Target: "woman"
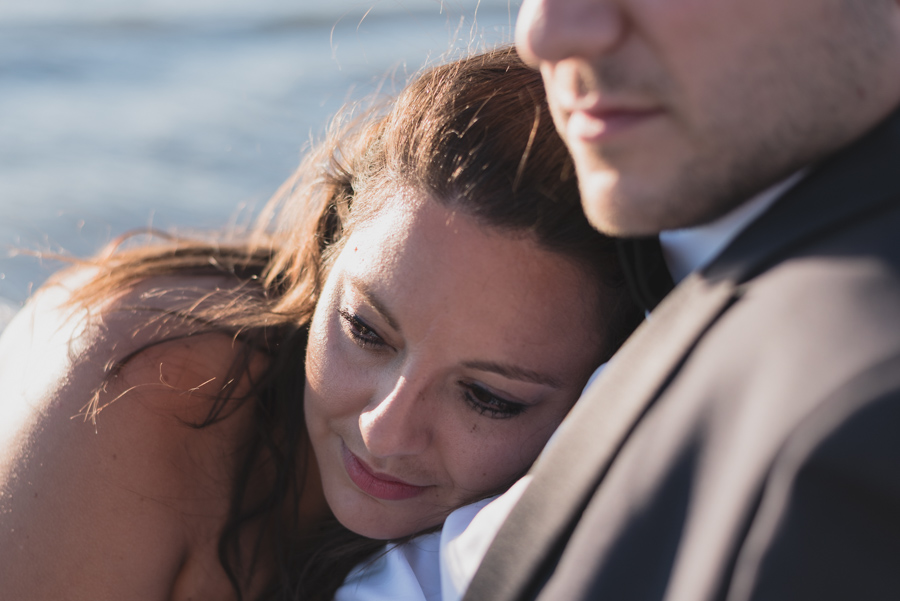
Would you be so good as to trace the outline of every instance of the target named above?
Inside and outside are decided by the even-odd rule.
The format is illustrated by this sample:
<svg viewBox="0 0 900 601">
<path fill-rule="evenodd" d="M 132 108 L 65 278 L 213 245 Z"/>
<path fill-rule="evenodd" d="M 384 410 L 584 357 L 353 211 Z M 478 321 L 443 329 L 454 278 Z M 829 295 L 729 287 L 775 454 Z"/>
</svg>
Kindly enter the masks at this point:
<svg viewBox="0 0 900 601">
<path fill-rule="evenodd" d="M 512 50 L 500 50 L 435 68 L 411 83 L 385 114 L 350 122 L 307 158 L 245 240 L 227 245 L 182 241 L 112 250 L 44 287 L 9 327 L 0 344 L 0 385 L 7 395 L 0 417 L 0 583 L 12 598 L 240 599 L 259 598 L 329 599 L 351 567 L 380 549 L 383 543 L 437 527 L 452 509 L 500 491 L 527 469 L 596 366 L 610 356 L 640 318 L 623 288 L 612 243 L 592 230 L 580 211 L 570 160 L 552 128 L 538 74 L 524 67 Z"/>
</svg>

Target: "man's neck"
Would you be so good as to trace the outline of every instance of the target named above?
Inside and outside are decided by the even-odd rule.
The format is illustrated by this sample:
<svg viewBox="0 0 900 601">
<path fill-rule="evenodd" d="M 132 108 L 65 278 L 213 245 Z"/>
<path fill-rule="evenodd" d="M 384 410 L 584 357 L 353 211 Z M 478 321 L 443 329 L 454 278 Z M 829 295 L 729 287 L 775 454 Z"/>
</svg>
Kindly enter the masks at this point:
<svg viewBox="0 0 900 601">
<path fill-rule="evenodd" d="M 689 228 L 661 232 L 659 236 L 665 260 L 673 279 L 677 283 L 690 273 L 707 265 L 742 231 L 751 223 L 761 215 L 785 193 L 804 177 L 807 171 L 802 170 L 763 191 L 723 216 L 709 223 Z"/>
</svg>

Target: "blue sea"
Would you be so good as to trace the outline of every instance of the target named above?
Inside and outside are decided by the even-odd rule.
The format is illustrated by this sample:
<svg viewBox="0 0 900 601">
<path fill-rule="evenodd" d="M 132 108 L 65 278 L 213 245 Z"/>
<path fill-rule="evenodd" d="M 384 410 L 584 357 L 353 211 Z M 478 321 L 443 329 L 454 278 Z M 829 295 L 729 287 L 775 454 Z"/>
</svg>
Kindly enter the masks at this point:
<svg viewBox="0 0 900 601">
<path fill-rule="evenodd" d="M 461 52 L 510 42 L 518 0 L 77 0 L 0 0 L 0 329 L 33 289 L 61 264 L 40 257 L 57 253 L 78 256 L 92 253 L 123 232 L 150 227 L 180 231 L 245 224 L 297 165 L 305 148 L 323 132 L 329 118 L 342 104 L 371 94 L 396 92 L 419 69 Z"/>
</svg>

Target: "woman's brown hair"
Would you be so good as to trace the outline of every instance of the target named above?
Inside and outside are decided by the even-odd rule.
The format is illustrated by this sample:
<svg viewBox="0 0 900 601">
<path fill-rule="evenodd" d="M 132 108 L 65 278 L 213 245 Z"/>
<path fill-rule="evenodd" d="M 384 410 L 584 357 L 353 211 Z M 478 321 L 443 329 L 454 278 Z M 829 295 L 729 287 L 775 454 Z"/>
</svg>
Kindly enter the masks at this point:
<svg viewBox="0 0 900 601">
<path fill-rule="evenodd" d="M 249 232 L 226 244 L 181 239 L 126 248 L 112 248 L 90 262 L 98 273 L 74 300 L 93 304 L 146 279 L 168 274 L 231 277 L 234 283 L 186 306 L 163 310 L 161 319 L 191 324 L 178 335 L 224 330 L 243 342 L 249 353 L 231 368 L 233 377 L 248 373 L 250 348 L 271 357 L 264 374 L 255 381 L 250 397 L 236 399 L 224 389 L 212 403 L 202 427 L 228 416 L 234 403 L 254 402 L 257 433 L 235 478 L 230 515 L 219 544 L 220 560 L 239 596 L 255 562 L 241 563 L 241 549 L 266 544 L 276 558 L 274 577 L 265 599 L 329 600 L 353 567 L 382 549 L 385 541 L 369 541 L 328 520 L 312 534 L 300 536 L 296 512 L 283 510 L 298 506 L 308 457 L 301 399 L 304 386 L 303 362 L 307 328 L 333 257 L 353 226 L 369 217 L 389 195 L 407 191 L 467 214 L 486 226 L 524 237 L 577 263 L 600 290 L 601 306 L 595 307 L 606 327 L 598 336 L 608 358 L 643 317 L 627 295 L 613 242 L 592 229 L 582 213 L 571 159 L 553 127 L 539 74 L 523 64 L 512 48 L 503 48 L 430 68 L 414 80 L 386 110 L 370 110 L 336 119 L 325 141 L 310 152 L 294 175 L 281 187 Z M 262 457 L 272 465 L 274 476 L 263 494 L 246 494 Z M 254 542 L 243 540 L 251 523 L 262 532 Z M 112 378 L 120 364 L 109 366 Z"/>
</svg>

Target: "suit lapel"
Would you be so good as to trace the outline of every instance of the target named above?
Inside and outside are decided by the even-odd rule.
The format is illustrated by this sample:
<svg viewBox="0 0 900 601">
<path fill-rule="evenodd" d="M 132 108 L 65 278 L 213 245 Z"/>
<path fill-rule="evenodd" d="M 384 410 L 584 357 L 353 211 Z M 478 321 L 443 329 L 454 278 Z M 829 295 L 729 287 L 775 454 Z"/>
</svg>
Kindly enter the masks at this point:
<svg viewBox="0 0 900 601">
<path fill-rule="evenodd" d="M 554 443 L 547 447 L 532 471 L 534 479 L 496 536 L 464 599 L 499 601 L 517 599 L 535 583 L 541 581 L 545 568 L 553 564 L 558 546 L 564 542 L 614 457 L 632 429 L 699 337 L 724 310 L 734 297 L 735 288 L 728 281 L 712 285 L 699 276 L 691 276 L 660 304 L 649 321 L 644 323 L 610 363 L 603 375 L 575 407 L 560 429 Z"/>
</svg>

